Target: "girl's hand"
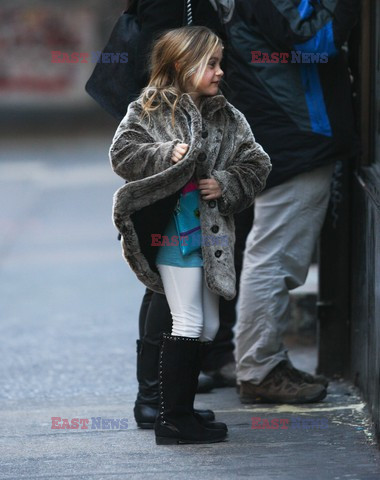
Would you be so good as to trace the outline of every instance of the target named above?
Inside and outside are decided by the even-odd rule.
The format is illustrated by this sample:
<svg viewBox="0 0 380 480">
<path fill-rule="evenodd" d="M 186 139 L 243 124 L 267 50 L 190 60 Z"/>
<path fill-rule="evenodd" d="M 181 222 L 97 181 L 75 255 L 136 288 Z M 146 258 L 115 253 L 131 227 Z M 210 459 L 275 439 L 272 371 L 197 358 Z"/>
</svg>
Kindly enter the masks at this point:
<svg viewBox="0 0 380 480">
<path fill-rule="evenodd" d="M 171 160 L 175 163 L 176 163 L 182 159 L 186 153 L 189 147 L 189 145 L 184 143 L 180 143 L 175 146 L 173 150 Z"/>
<path fill-rule="evenodd" d="M 209 200 L 216 199 L 222 196 L 222 192 L 219 184 L 215 179 L 211 178 L 212 179 L 200 179 L 198 182 L 199 189 L 202 196 L 202 200 Z"/>
</svg>

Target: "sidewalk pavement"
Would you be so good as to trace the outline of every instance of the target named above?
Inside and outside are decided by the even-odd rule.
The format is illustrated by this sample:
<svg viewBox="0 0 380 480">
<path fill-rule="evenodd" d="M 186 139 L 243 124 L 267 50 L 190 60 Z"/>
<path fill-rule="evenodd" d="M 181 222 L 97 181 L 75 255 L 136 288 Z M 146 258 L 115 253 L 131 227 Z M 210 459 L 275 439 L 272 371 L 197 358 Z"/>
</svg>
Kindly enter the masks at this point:
<svg viewBox="0 0 380 480">
<path fill-rule="evenodd" d="M 314 405 L 242 405 L 234 389 L 219 389 L 211 393 L 197 396 L 197 406 L 214 409 L 218 420 L 225 421 L 229 428 L 229 440 L 220 444 L 189 446 L 155 446 L 153 431 L 138 430 L 133 418 L 133 404 L 136 392 L 135 367 L 135 347 L 139 306 L 144 290 L 122 258 L 116 232 L 111 220 L 112 194 L 123 182 L 110 169 L 107 152 L 112 138 L 108 135 L 93 137 L 35 139 L 23 142 L 4 139 L 0 156 L 0 330 L 1 348 L 0 377 L 0 479 L 170 479 L 230 479 L 249 478 L 261 480 L 327 480 L 331 479 L 370 480 L 380 478 L 380 456 L 366 406 L 355 389 L 347 382 L 333 380 L 325 401 Z M 315 348 L 302 346 L 291 350 L 296 365 L 311 371 L 315 362 Z M 55 423 L 64 426 L 64 419 L 81 419 L 77 429 L 53 428 L 52 417 L 60 417 Z M 261 426 L 268 427 L 276 417 L 279 428 L 251 428 Z"/>
</svg>

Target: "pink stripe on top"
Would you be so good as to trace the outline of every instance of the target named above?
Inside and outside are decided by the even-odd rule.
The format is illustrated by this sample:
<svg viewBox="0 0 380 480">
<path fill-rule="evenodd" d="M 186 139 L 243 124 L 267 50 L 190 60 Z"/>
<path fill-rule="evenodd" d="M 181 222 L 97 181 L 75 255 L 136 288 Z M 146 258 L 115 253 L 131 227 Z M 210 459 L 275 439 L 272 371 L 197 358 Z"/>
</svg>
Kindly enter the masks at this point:
<svg viewBox="0 0 380 480">
<path fill-rule="evenodd" d="M 198 185 L 196 180 L 193 177 L 183 188 L 181 191 L 182 194 L 185 194 L 198 189 Z"/>
</svg>

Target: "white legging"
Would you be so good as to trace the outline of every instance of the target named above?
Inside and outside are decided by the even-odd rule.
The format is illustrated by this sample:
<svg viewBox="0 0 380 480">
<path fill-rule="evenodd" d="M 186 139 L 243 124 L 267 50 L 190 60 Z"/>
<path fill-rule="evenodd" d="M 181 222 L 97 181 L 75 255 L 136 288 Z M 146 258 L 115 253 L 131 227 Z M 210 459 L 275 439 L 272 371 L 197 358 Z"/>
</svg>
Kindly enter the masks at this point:
<svg viewBox="0 0 380 480">
<path fill-rule="evenodd" d="M 194 338 L 200 338 L 201 341 L 212 341 L 215 337 L 219 328 L 219 296 L 209 290 L 205 283 L 204 276 L 203 267 L 188 267 L 184 268 L 158 264 L 157 267 L 162 279 L 166 297 L 171 311 L 172 319 L 172 335 Z"/>
</svg>

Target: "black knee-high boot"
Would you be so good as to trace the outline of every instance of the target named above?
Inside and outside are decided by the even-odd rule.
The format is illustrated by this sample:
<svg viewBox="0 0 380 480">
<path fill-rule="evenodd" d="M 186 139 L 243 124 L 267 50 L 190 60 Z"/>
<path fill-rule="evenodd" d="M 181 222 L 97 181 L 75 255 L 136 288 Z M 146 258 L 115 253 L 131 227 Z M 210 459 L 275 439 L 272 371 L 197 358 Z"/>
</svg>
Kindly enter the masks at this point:
<svg viewBox="0 0 380 480">
<path fill-rule="evenodd" d="M 159 370 L 158 366 L 159 362 L 160 341 L 164 332 L 170 333 L 172 325 L 172 321 L 169 307 L 165 296 L 147 289 L 146 290 L 140 309 L 139 322 L 140 340 L 137 340 L 137 369 L 138 391 L 134 409 L 134 414 L 137 425 L 141 428 L 153 429 L 158 410 L 159 398 L 158 388 L 159 384 L 158 380 Z M 197 413 L 201 416 L 204 421 L 212 421 L 215 417 L 212 410 L 197 410 Z"/>
<path fill-rule="evenodd" d="M 137 370 L 138 392 L 134 408 L 134 416 L 138 427 L 146 429 L 153 429 L 155 420 L 158 412 L 159 402 L 159 355 L 160 349 L 159 345 L 152 344 L 146 341 L 137 340 Z M 215 417 L 212 410 L 203 409 L 205 410 L 196 410 L 197 415 L 200 415 L 202 421 L 212 421 Z"/>
<path fill-rule="evenodd" d="M 134 408 L 134 415 L 137 425 L 141 428 L 152 429 L 157 415 L 159 402 L 158 381 L 158 369 L 159 349 L 156 345 L 137 340 L 137 370 L 138 392 Z"/>
<path fill-rule="evenodd" d="M 194 414 L 193 404 L 196 386 L 194 380 L 196 372 L 199 367 L 199 352 L 200 344 L 199 339 L 164 334 L 160 352 L 159 371 L 160 389 L 160 408 L 155 424 L 156 443 L 160 445 L 167 444 L 192 443 L 214 443 L 224 440 L 227 434 L 224 429 L 211 429 L 206 427 L 199 422 Z"/>
<path fill-rule="evenodd" d="M 193 394 L 190 398 L 189 396 L 189 400 L 191 407 L 194 403 L 195 397 L 195 393 L 199 392 L 198 387 L 199 385 L 198 380 L 204 355 L 208 348 L 212 345 L 213 341 L 209 341 L 205 342 L 201 342 L 198 349 L 198 353 L 197 357 L 196 357 L 191 379 L 192 383 L 192 388 Z M 204 426 L 208 428 L 217 429 L 222 429 L 228 432 L 228 429 L 226 424 L 222 422 L 209 421 L 205 421 L 203 417 L 197 413 L 197 410 L 193 409 L 194 415 L 200 423 Z"/>
</svg>

